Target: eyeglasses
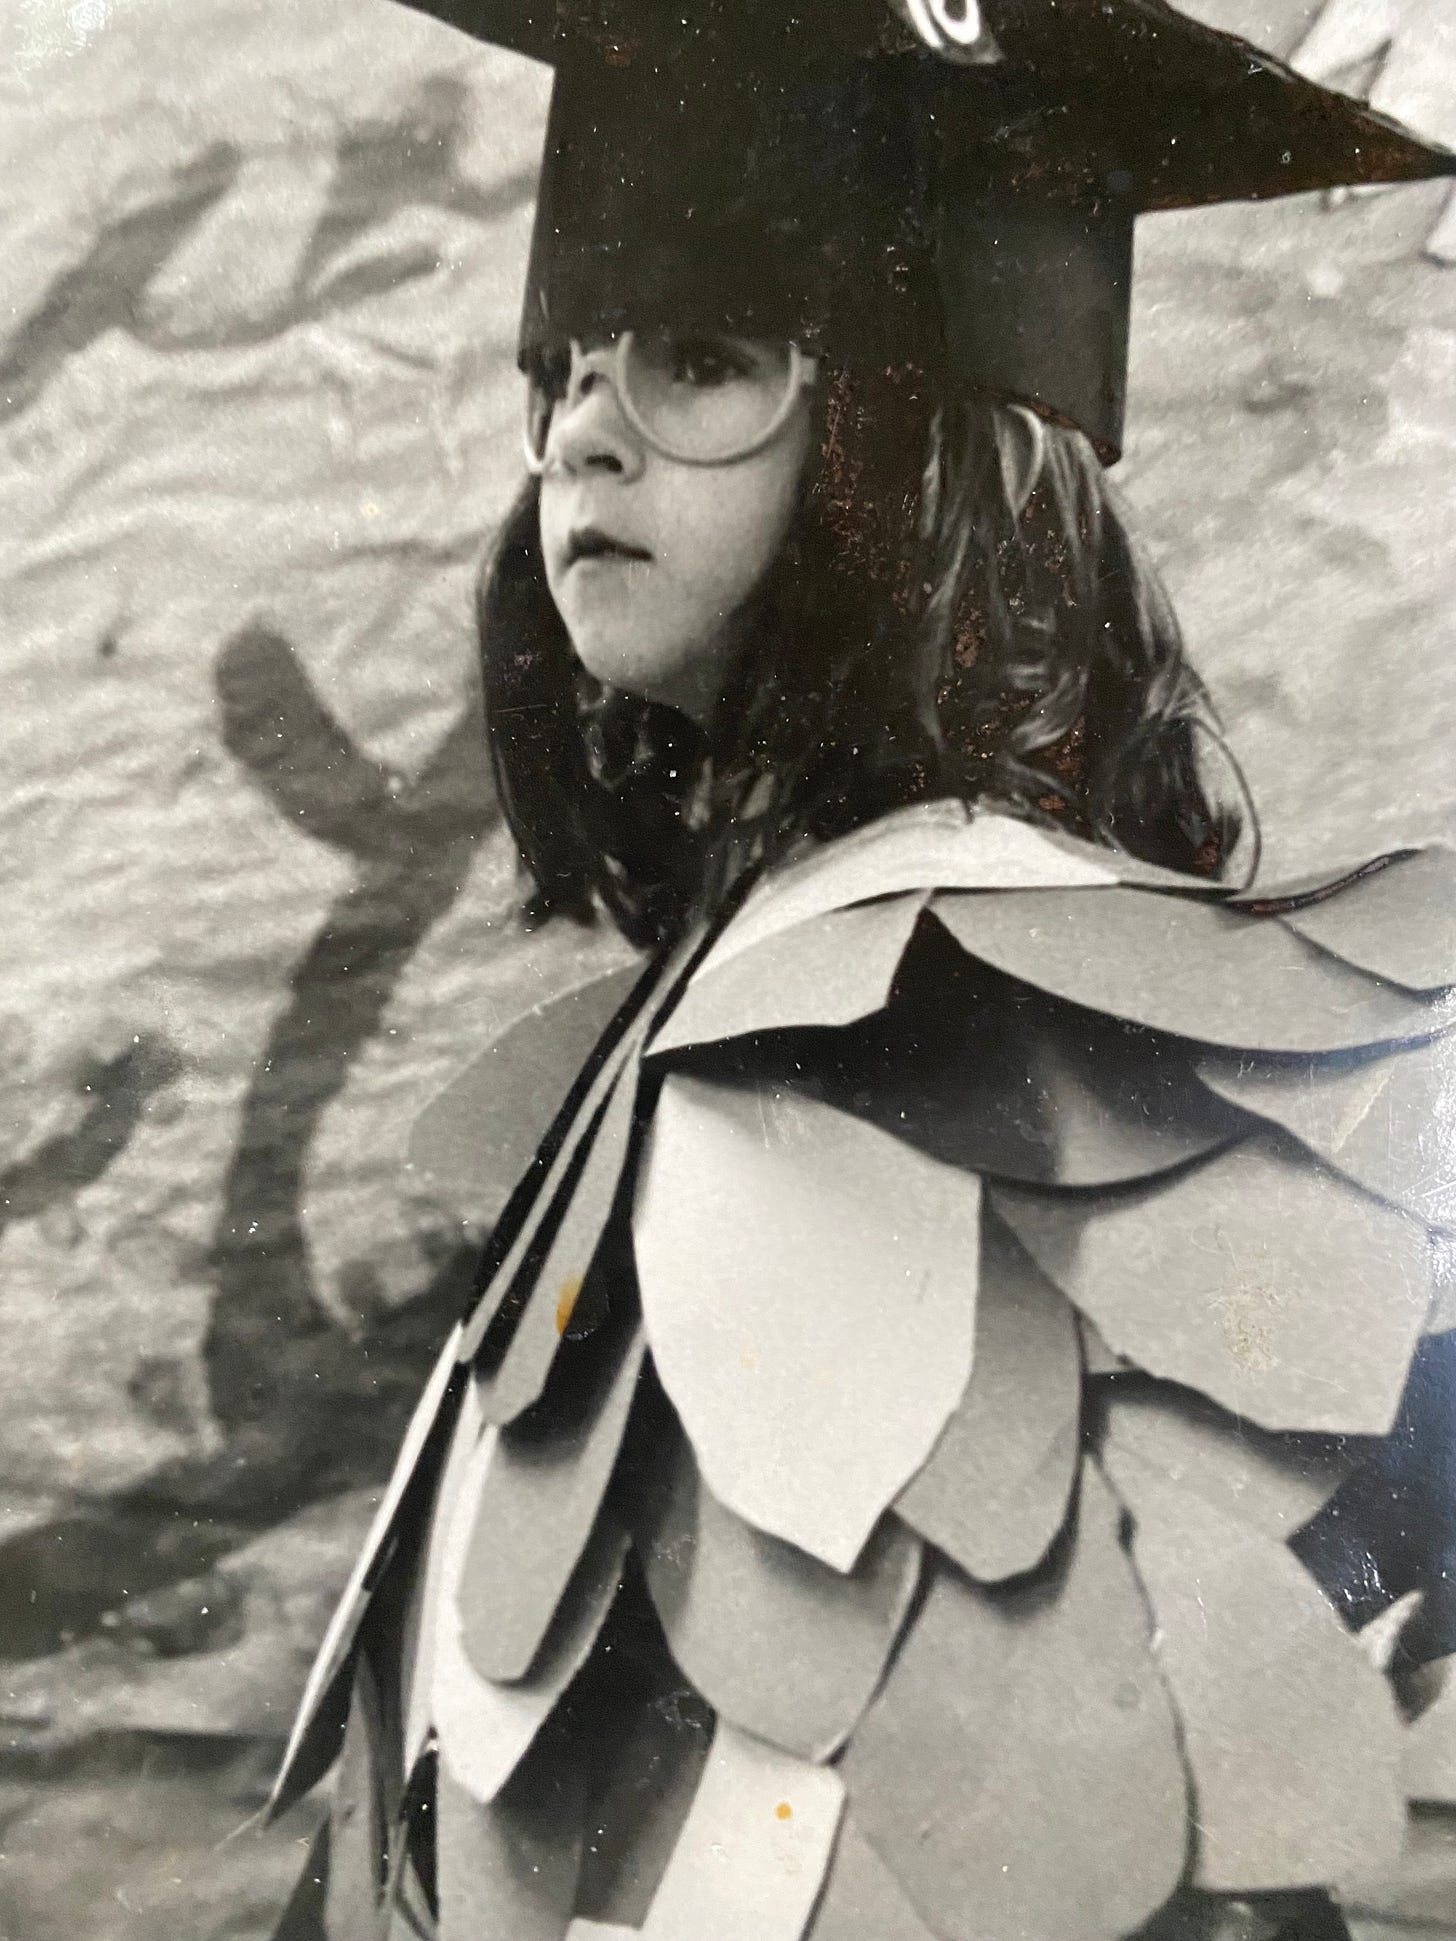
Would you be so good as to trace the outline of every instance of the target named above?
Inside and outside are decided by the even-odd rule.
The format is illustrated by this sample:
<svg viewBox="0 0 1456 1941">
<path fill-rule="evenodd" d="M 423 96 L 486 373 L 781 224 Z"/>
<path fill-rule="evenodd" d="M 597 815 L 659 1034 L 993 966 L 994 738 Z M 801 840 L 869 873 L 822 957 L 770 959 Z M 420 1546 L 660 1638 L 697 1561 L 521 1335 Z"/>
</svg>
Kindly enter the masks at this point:
<svg viewBox="0 0 1456 1941">
<path fill-rule="evenodd" d="M 795 345 L 724 335 L 627 331 L 602 348 L 584 352 L 579 342 L 539 359 L 528 375 L 525 429 L 526 463 L 534 475 L 545 471 L 552 416 L 594 364 L 611 382 L 622 415 L 643 443 L 663 457 L 688 465 L 723 465 L 749 458 L 769 445 L 786 428 L 801 395 L 815 383 L 818 364 Z"/>
</svg>

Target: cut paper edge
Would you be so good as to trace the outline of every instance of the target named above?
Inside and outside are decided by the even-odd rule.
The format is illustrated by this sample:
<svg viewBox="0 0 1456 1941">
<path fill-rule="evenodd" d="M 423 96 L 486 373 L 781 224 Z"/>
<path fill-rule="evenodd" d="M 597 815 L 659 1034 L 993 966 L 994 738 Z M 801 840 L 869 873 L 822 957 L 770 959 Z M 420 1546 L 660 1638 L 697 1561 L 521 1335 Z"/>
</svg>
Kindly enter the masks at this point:
<svg viewBox="0 0 1456 1941">
<path fill-rule="evenodd" d="M 1383 1435 L 1390 1430 L 1431 1304 L 1430 1264 L 1424 1231 L 1395 1209 L 1276 1145 L 1252 1139 L 1151 1187 L 1073 1196 L 992 1184 L 987 1197 L 1043 1271 L 1092 1322 L 1110 1348 L 1153 1375 L 1196 1389 L 1229 1411 L 1277 1432 Z"/>
<path fill-rule="evenodd" d="M 1447 1675 L 1438 1696 L 1407 1729 L 1403 1749 L 1402 1780 L 1406 1797 L 1415 1802 L 1456 1808 L 1456 1675 L 1456 1655 L 1442 1662 Z"/>
<path fill-rule="evenodd" d="M 620 1344 L 615 1366 L 595 1399 L 590 1418 L 559 1437 L 532 1436 L 525 1443 L 503 1430 L 482 1479 L 459 1578 L 459 1620 L 465 1653 L 481 1677 L 502 1683 L 528 1676 L 595 1526 L 618 1459 L 646 1350 L 640 1326 L 632 1327 Z"/>
<path fill-rule="evenodd" d="M 1082 1372 L 1076 1317 L 1070 1305 L 998 1220 L 984 1220 L 973 1368 L 968 1387 L 926 1464 L 901 1494 L 895 1507 L 908 1524 L 980 1582 L 996 1582 L 1032 1570 L 1048 1552 L 1068 1514 L 1079 1461 Z"/>
<path fill-rule="evenodd" d="M 842 1100 L 855 1112 L 932 1157 L 994 1179 L 1071 1189 L 1114 1186 L 1157 1177 L 1246 1136 L 1254 1122 L 1213 1095 L 1197 1077 L 1195 1048 L 1170 1037 L 1132 1031 L 1120 1022 L 1033 992 L 970 959 L 938 921 L 919 930 L 896 977 L 892 1000 L 883 1012 L 855 1027 L 812 1042 L 800 1038 L 791 1049 L 831 1103 Z M 774 1054 L 761 1046 L 748 1055 L 764 1064 Z"/>
<path fill-rule="evenodd" d="M 1146 1602 L 1120 1538 L 1121 1510 L 1096 1469 L 1084 1463 L 1078 1518 L 1061 1571 L 1053 1583 L 992 1592 L 974 1587 L 950 1566 L 940 1566 L 881 1690 L 841 1761 L 855 1822 L 939 1941 L 980 1941 L 987 1935 L 1015 1935 L 1019 1941 L 1105 1941 L 1137 1930 L 1172 1895 L 1184 1873 L 1188 1847 L 1186 1787 L 1173 1708 L 1154 1658 Z"/>
<path fill-rule="evenodd" d="M 417 1574 L 407 1615 L 401 1662 L 401 1705 L 403 1725 L 403 1773 L 411 1774 L 426 1749 L 432 1732 L 432 1680 L 438 1626 L 444 1613 L 441 1591 L 447 1541 L 474 1450 L 488 1429 L 480 1412 L 476 1382 L 467 1376 L 463 1385 L 461 1402 L 429 1516 L 421 1570 Z"/>
<path fill-rule="evenodd" d="M 407 1428 L 396 1462 L 359 1554 L 329 1622 L 307 1678 L 280 1766 L 272 1787 L 267 1811 L 275 1818 L 322 1777 L 337 1751 L 336 1745 L 327 1750 L 311 1745 L 315 1728 L 347 1673 L 380 1564 L 391 1544 L 402 1503 L 416 1476 L 456 1379 L 461 1328 L 455 1326 L 435 1364 Z"/>
<path fill-rule="evenodd" d="M 1456 1226 L 1456 1171 L 1448 1146 L 1448 1127 L 1456 1102 L 1456 1038 L 1448 1031 L 1409 1048 L 1394 1049 L 1351 1065 L 1318 1060 L 1266 1061 L 1211 1055 L 1200 1061 L 1199 1078 L 1217 1097 L 1288 1132 L 1312 1153 L 1366 1191 L 1391 1202 L 1429 1226 Z"/>
<path fill-rule="evenodd" d="M 637 1549 L 670 1652 L 686 1678 L 726 1722 L 803 1759 L 821 1763 L 834 1755 L 852 1732 L 877 1688 L 920 1581 L 921 1543 L 892 1517 L 881 1520 L 853 1573 L 844 1574 L 743 1522 L 711 1495 L 685 1445 L 680 1443 L 662 1503 L 637 1537 Z"/>
<path fill-rule="evenodd" d="M 691 927 L 656 970 L 629 1022 L 600 1062 L 569 1114 L 559 1116 L 560 1132 L 540 1180 L 532 1183 L 518 1222 L 513 1219 L 515 1199 L 505 1212 L 510 1225 L 509 1241 L 493 1261 L 489 1277 L 464 1328 L 460 1350 L 462 1359 L 474 1360 L 523 1267 L 547 1230 L 562 1217 L 586 1144 L 593 1138 L 623 1071 L 636 1068 L 644 1040 L 681 993 L 684 980 L 704 946 L 704 926 Z"/>
<path fill-rule="evenodd" d="M 1144 1381 L 1117 1384 L 1105 1400 L 1104 1450 L 1110 1461 L 1123 1456 L 1139 1461 L 1190 1496 L 1197 1496 L 1218 1514 L 1248 1524 L 1276 1542 L 1285 1542 L 1322 1510 L 1357 1466 L 1358 1458 L 1341 1440 L 1272 1434 L 1222 1410 L 1198 1394 L 1171 1385 Z"/>
<path fill-rule="evenodd" d="M 1029 1045 L 1028 1080 L 1050 1102 L 1045 1113 L 1057 1141 L 1052 1166 L 1039 1177 L 988 1156 L 983 1169 L 987 1176 L 1072 1190 L 1127 1185 L 1164 1174 L 1230 1145 L 1248 1129 L 1236 1113 L 1211 1105 L 1195 1118 L 1196 1108 L 1208 1105 L 1191 1070 L 1177 1078 L 1170 1073 L 1162 1096 L 1150 1083 L 1141 1093 L 1126 1081 L 1137 1051 L 1169 1048 L 1152 1037 L 1136 1046 L 1125 1041 L 1112 1055 L 1120 1065 L 1110 1080 L 1103 1061 L 1106 1046 L 1089 1047 L 1078 1057 L 1069 1048 L 1072 1032 L 1062 1044 L 1047 1031 Z"/>
<path fill-rule="evenodd" d="M 496 1801 L 483 1803 L 462 1786 L 443 1760 L 438 1771 L 434 1819 L 439 1918 L 437 1927 L 421 1930 L 437 1941 L 561 1941 L 569 1923 L 579 1881 L 583 1841 L 584 1791 L 578 1773 L 554 1769 L 543 1783 L 518 1786 Z M 373 1936 L 351 1933 L 339 1936 L 337 1941 L 375 1941 Z M 389 1929 L 388 1941 L 406 1941 L 395 1925 Z"/>
<path fill-rule="evenodd" d="M 947 798 L 898 810 L 790 861 L 755 890 L 704 961 L 703 974 L 725 965 L 732 957 L 800 923 L 841 908 L 876 898 L 945 886 L 971 889 L 1088 888 L 1118 884 L 1124 859 L 1008 815 L 974 810 L 961 801 Z"/>
<path fill-rule="evenodd" d="M 1456 1001 L 1417 998 L 1347 966 L 1277 922 L 1212 903 L 1131 888 L 1112 888 L 1090 896 L 1049 890 L 1008 893 L 937 893 L 931 910 L 969 955 L 1045 993 L 1142 1027 L 1213 1045 L 1276 1052 L 1329 1052 L 1435 1034 L 1456 1020 Z"/>
<path fill-rule="evenodd" d="M 640 1074 L 635 1055 L 629 1055 L 591 1133 L 579 1174 L 564 1188 L 561 1214 L 539 1265 L 522 1267 L 531 1283 L 500 1364 L 484 1379 L 482 1404 L 487 1420 L 503 1425 L 513 1422 L 542 1396 L 567 1325 L 590 1275 L 626 1171 L 632 1141 Z"/>
<path fill-rule="evenodd" d="M 1435 845 L 1366 874 L 1334 894 L 1280 914 L 1279 921 L 1321 949 L 1371 975 L 1413 991 L 1432 993 L 1456 984 L 1456 853 Z"/>
<path fill-rule="evenodd" d="M 1404 1632 L 1417 1616 L 1424 1601 L 1424 1591 L 1417 1589 L 1404 1594 L 1377 1616 L 1362 1626 L 1355 1635 L 1368 1660 L 1376 1671 L 1384 1677 L 1389 1674 Z"/>
<path fill-rule="evenodd" d="M 1102 1457 L 1115 1489 L 1133 1517 L 1132 1557 L 1155 1615 L 1158 1655 L 1178 1712 L 1193 1791 L 1197 1837 L 1193 1883 L 1209 1892 L 1253 1893 L 1331 1886 L 1354 1872 L 1378 1867 L 1398 1854 L 1405 1817 L 1399 1782 L 1401 1731 L 1393 1695 L 1319 1588 L 1283 1543 L 1228 1515 L 1128 1451 L 1109 1444 Z"/>
<path fill-rule="evenodd" d="M 470 1531 L 465 1518 L 473 1506 L 473 1486 L 493 1454 L 494 1435 L 488 1430 L 465 1477 L 446 1545 L 431 1685 L 431 1712 L 441 1760 L 464 1790 L 483 1805 L 496 1798 L 526 1754 L 565 1691 L 588 1658 L 616 1594 L 626 1553 L 627 1534 L 607 1520 L 598 1522 L 529 1680 L 505 1685 L 481 1677 L 467 1656 L 459 1611 L 460 1574 Z"/>
<path fill-rule="evenodd" d="M 1424 1330 L 1428 1336 L 1435 1336 L 1456 1330 L 1456 1273 L 1452 1273 L 1452 1264 L 1448 1263 L 1443 1272 L 1438 1275 Z"/>
<path fill-rule="evenodd" d="M 844 1803 L 844 1786 L 834 1770 L 794 1758 L 719 1721 L 693 1803 L 641 1931 L 642 1941 L 683 1941 L 703 1933 L 705 1918 L 710 1918 L 713 1941 L 802 1941 L 828 1868 Z"/>
<path fill-rule="evenodd" d="M 416 1122 L 408 1143 L 408 1169 L 413 1178 L 468 1223 L 482 1227 L 495 1220 L 511 1191 L 527 1172 L 584 1063 L 642 976 L 641 964 L 604 973 L 537 1003 L 506 1026 L 490 1045 L 428 1104 Z"/>
<path fill-rule="evenodd" d="M 733 1087 L 673 1073 L 664 1083 L 637 1185 L 634 1237 L 645 1326 L 656 1369 L 714 1495 L 748 1522 L 842 1571 L 852 1568 L 879 1517 L 925 1461 L 964 1391 L 972 1360 L 979 1242 L 980 1180 L 925 1157 L 852 1116 L 785 1089 Z"/>
<path fill-rule="evenodd" d="M 1456 1929 L 1456 1815 L 1439 1809 L 1417 1808 L 1409 1818 L 1404 1849 L 1389 1869 L 1342 1884 L 1336 1900 L 1353 1941 L 1451 1941 Z"/>
<path fill-rule="evenodd" d="M 926 900 L 926 893 L 909 893 L 823 912 L 714 962 L 715 953 L 689 984 L 686 993 L 648 1047 L 649 1057 L 755 1033 L 799 1027 L 849 1025 L 883 1007 Z"/>
<path fill-rule="evenodd" d="M 1082 1344 L 1085 1374 L 1090 1377 L 1116 1377 L 1139 1372 L 1135 1364 L 1125 1356 L 1115 1353 L 1108 1345 L 1093 1322 L 1084 1315 L 1078 1314 L 1077 1318 Z"/>
<path fill-rule="evenodd" d="M 545 1232 L 560 1224 L 569 1210 L 576 1181 L 625 1074 L 636 1070 L 642 1032 L 633 1026 L 613 1050 L 593 1080 L 568 1131 L 545 1174 L 529 1211 L 464 1324 L 460 1349 L 461 1360 L 473 1361 Z"/>
<path fill-rule="evenodd" d="M 825 1888 L 808 1931 L 807 1941 L 935 1941 L 903 1893 L 897 1881 L 856 1827 L 851 1809 L 846 1809 Z"/>
</svg>

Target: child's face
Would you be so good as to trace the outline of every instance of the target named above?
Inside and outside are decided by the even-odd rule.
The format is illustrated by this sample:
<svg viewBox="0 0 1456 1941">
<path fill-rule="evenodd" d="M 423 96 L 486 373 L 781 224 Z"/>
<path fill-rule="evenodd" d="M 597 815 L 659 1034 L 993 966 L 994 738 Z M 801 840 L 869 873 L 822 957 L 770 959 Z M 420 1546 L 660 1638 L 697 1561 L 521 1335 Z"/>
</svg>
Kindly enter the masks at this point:
<svg viewBox="0 0 1456 1941">
<path fill-rule="evenodd" d="M 735 640 L 734 621 L 778 554 L 793 516 L 812 432 L 812 364 L 783 347 L 748 340 L 656 337 L 573 347 L 557 373 L 545 372 L 534 389 L 534 450 L 540 470 L 540 536 L 549 586 L 576 653 L 592 675 L 616 688 L 674 706 L 706 726 L 724 685 Z"/>
</svg>

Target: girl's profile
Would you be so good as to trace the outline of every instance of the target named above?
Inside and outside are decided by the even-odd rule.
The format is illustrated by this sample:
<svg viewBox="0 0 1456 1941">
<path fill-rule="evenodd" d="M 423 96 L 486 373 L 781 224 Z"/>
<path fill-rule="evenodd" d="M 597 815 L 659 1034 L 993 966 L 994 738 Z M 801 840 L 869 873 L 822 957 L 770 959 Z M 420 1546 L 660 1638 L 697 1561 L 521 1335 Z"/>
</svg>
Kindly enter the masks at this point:
<svg viewBox="0 0 1456 1941">
<path fill-rule="evenodd" d="M 622 1941 L 1363 1941 L 1456 1927 L 1453 1522 L 1402 1516 L 1412 1472 L 1445 1461 L 1456 1316 L 1433 1263 L 1450 1200 L 1427 1155 L 1455 1021 L 1450 852 L 1410 846 L 1298 884 L 1260 874 L 1259 813 L 1108 471 L 1122 450 L 1135 222 L 1150 210 L 1456 173 L 1456 158 L 1158 0 L 850 0 L 476 3 L 429 7 L 468 32 L 552 61 L 556 76 L 520 338 L 525 478 L 481 577 L 478 607 L 487 740 L 533 923 L 615 925 L 636 961 L 522 1017 L 425 1118 L 416 1156 L 461 1172 L 508 1151 L 521 1163 L 311 1680 L 275 1796 L 282 1808 L 334 1770 L 332 1811 L 279 1931 L 282 1941 Z"/>
</svg>

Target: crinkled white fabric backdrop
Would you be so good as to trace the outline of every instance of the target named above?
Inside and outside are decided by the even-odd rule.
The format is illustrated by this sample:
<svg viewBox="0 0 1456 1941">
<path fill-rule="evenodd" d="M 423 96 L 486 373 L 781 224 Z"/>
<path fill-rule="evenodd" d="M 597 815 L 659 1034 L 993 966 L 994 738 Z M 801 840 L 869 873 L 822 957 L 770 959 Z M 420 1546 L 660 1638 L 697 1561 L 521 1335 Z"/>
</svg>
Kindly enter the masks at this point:
<svg viewBox="0 0 1456 1941">
<path fill-rule="evenodd" d="M 0 1643 L 12 1659 L 0 1684 L 0 1934 L 13 1941 L 262 1935 L 296 1856 L 288 1834 L 215 1845 L 256 1803 L 259 1782 L 463 1260 L 459 1229 L 412 1186 L 401 1159 L 412 1118 L 500 1017 L 622 947 L 566 929 L 526 940 L 514 923 L 510 859 L 483 777 L 472 665 L 470 586 L 519 467 L 512 347 L 546 77 L 375 0 L 12 0 L 0 23 L 0 216 L 7 300 L 0 330 L 0 764 Z M 1456 663 L 1449 649 L 1456 548 L 1456 218 L 1435 188 L 1153 220 L 1144 226 L 1127 483 L 1262 805 L 1271 875 L 1456 826 Z M 1431 133 L 1456 139 L 1456 27 L 1445 0 L 1189 0 L 1189 9 L 1375 96 Z"/>
</svg>

